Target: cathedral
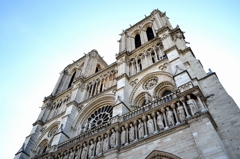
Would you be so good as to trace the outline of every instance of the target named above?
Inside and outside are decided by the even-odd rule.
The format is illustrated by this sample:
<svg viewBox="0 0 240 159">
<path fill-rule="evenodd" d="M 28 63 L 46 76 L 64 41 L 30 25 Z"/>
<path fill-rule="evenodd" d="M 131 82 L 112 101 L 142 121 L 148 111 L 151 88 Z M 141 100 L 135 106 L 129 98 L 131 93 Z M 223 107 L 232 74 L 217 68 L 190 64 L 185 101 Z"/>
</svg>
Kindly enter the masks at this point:
<svg viewBox="0 0 240 159">
<path fill-rule="evenodd" d="M 156 9 L 137 23 L 122 31 L 119 43 L 119 51 L 116 55 L 116 61 L 111 64 L 105 62 L 98 51 L 94 49 L 64 68 L 52 92 L 44 99 L 40 113 L 33 125 L 31 132 L 26 138 L 22 146 L 15 155 L 15 159 L 211 159 L 240 159 L 240 110 L 234 101 L 221 84 L 215 72 L 205 72 L 201 63 L 195 56 L 191 48 L 186 43 L 184 33 L 178 26 L 172 27 L 165 13 Z"/>
</svg>

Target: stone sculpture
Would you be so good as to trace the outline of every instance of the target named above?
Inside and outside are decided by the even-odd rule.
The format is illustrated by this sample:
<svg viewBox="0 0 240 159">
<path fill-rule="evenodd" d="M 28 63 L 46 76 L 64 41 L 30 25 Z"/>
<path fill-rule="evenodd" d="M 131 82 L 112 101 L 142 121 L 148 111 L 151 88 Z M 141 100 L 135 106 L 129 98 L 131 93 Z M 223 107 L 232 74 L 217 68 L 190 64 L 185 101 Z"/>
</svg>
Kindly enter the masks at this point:
<svg viewBox="0 0 240 159">
<path fill-rule="evenodd" d="M 126 132 L 124 127 L 122 127 L 121 138 L 121 145 L 124 145 L 126 142 Z"/>
<path fill-rule="evenodd" d="M 166 107 L 167 110 L 166 113 L 167 118 L 169 126 L 172 127 L 170 126 L 174 126 L 174 122 L 173 113 L 169 108 L 170 107 Z"/>
<path fill-rule="evenodd" d="M 74 159 L 74 152 L 71 148 L 70 152 L 69 157 L 68 159 Z"/>
<path fill-rule="evenodd" d="M 179 119 L 181 122 L 185 120 L 185 118 L 186 118 L 184 109 L 182 105 L 180 105 L 180 102 L 177 102 L 177 112 Z"/>
<path fill-rule="evenodd" d="M 80 146 L 77 146 L 76 151 L 76 155 L 74 159 L 80 159 L 81 151 Z"/>
<path fill-rule="evenodd" d="M 100 155 L 101 153 L 101 139 L 102 138 L 98 137 L 98 141 L 96 145 L 96 155 Z"/>
<path fill-rule="evenodd" d="M 161 115 L 158 111 L 157 114 L 157 124 L 160 130 L 163 130 L 164 128 L 163 118 L 162 113 Z"/>
<path fill-rule="evenodd" d="M 135 135 L 134 130 L 134 125 L 133 127 L 132 123 L 130 123 L 129 136 L 129 141 L 132 142 L 134 141 L 134 133 Z"/>
<path fill-rule="evenodd" d="M 89 152 L 88 150 L 88 156 L 89 158 L 93 158 L 94 156 L 94 152 L 95 146 L 92 140 L 90 142 Z"/>
<path fill-rule="evenodd" d="M 88 129 L 89 124 L 87 120 L 83 128 L 83 132 L 86 132 Z"/>
<path fill-rule="evenodd" d="M 139 122 L 138 127 L 138 131 L 139 139 L 143 138 L 144 136 L 144 125 L 142 121 L 140 120 L 142 119 L 138 119 L 138 124 Z"/>
<path fill-rule="evenodd" d="M 154 133 L 154 125 L 153 120 L 152 120 L 150 115 L 147 116 L 148 118 L 147 124 L 149 135 Z"/>
<path fill-rule="evenodd" d="M 63 159 L 68 159 L 68 155 L 66 150 L 64 153 L 64 155 Z"/>
<path fill-rule="evenodd" d="M 187 101 L 188 106 L 190 107 L 191 113 L 193 115 L 194 115 L 198 112 L 198 108 L 196 103 L 194 99 L 191 99 L 190 95 L 187 95 L 188 100 Z"/>
<path fill-rule="evenodd" d="M 108 138 L 106 133 L 105 136 L 103 143 L 103 151 L 109 150 L 108 149 Z"/>
<path fill-rule="evenodd" d="M 87 149 L 86 143 L 83 143 L 83 147 L 81 157 L 81 159 L 86 159 L 87 157 L 87 153 L 88 147 Z"/>
<path fill-rule="evenodd" d="M 114 130 L 115 129 L 111 129 L 112 133 L 110 139 L 110 147 L 113 148 L 114 148 L 114 147 L 116 144 L 116 134 Z"/>
<path fill-rule="evenodd" d="M 149 103 L 148 94 L 146 93 L 144 94 L 145 98 L 145 103 L 143 104 L 148 104 Z"/>
</svg>

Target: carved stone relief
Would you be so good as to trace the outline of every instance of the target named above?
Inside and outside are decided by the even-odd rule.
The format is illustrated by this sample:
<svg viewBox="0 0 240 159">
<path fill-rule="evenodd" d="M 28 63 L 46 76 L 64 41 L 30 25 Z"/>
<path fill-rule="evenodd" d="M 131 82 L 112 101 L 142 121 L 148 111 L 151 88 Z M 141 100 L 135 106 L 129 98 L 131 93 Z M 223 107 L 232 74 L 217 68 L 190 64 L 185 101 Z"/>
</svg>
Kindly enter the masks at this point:
<svg viewBox="0 0 240 159">
<path fill-rule="evenodd" d="M 158 78 L 156 77 L 154 77 L 150 79 L 143 83 L 143 89 L 148 90 L 152 89 L 153 87 L 157 85 L 158 81 Z"/>
</svg>

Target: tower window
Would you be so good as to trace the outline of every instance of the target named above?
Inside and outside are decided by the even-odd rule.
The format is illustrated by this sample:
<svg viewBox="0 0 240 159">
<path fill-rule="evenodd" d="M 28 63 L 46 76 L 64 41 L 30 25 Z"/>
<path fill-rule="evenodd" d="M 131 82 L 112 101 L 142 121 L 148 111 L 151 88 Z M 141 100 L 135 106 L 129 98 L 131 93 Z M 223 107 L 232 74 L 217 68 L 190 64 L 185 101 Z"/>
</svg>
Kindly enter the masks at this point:
<svg viewBox="0 0 240 159">
<path fill-rule="evenodd" d="M 146 31 L 148 40 L 149 41 L 154 38 L 154 36 L 152 28 L 148 27 Z"/>
<path fill-rule="evenodd" d="M 140 35 L 138 33 L 135 37 L 135 48 L 139 48 L 137 47 L 141 46 L 141 42 Z"/>
<path fill-rule="evenodd" d="M 72 84 L 75 76 L 76 72 L 74 72 L 69 83 L 68 88 L 71 87 Z"/>
</svg>

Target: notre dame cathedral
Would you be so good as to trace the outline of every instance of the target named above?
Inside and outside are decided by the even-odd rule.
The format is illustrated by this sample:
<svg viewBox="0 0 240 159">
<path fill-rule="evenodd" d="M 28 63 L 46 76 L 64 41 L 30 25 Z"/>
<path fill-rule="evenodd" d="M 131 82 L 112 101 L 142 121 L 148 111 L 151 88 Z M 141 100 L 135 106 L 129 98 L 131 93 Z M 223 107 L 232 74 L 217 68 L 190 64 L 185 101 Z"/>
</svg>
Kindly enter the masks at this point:
<svg viewBox="0 0 240 159">
<path fill-rule="evenodd" d="M 151 14 L 129 28 L 122 31 L 119 43 L 119 51 L 116 55 L 116 61 L 109 65 L 102 59 L 97 50 L 93 50 L 64 68 L 52 92 L 44 99 L 40 114 L 34 123 L 31 133 L 27 136 L 23 145 L 15 155 L 15 159 L 181 159 L 240 159 L 240 110 L 234 101 L 224 89 L 215 73 L 211 71 L 205 72 L 199 60 L 197 60 L 191 48 L 187 46 L 183 31 L 178 27 L 172 27 L 165 13 L 155 9 Z"/>
</svg>

